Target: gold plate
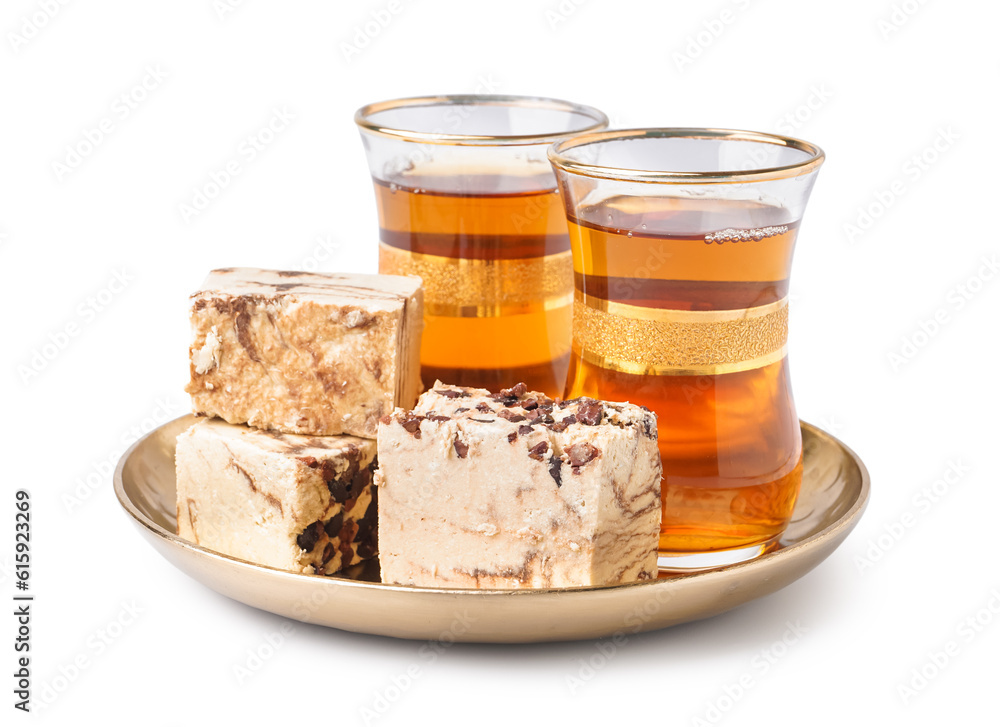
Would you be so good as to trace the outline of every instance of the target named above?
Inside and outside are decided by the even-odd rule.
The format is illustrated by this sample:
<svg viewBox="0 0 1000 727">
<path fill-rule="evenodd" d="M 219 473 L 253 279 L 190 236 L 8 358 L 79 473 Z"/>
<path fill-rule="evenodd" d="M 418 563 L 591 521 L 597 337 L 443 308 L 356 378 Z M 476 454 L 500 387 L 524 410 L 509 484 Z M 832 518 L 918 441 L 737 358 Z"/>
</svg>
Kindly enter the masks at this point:
<svg viewBox="0 0 1000 727">
<path fill-rule="evenodd" d="M 297 574 L 251 563 L 200 547 L 176 536 L 174 457 L 176 436 L 196 420 L 189 415 L 165 424 L 135 443 L 121 458 L 114 476 L 115 491 L 120 503 L 152 545 L 172 564 L 217 592 L 244 603 L 292 619 L 358 632 L 403 638 L 474 642 L 538 642 L 593 638 L 653 630 L 713 616 L 773 592 L 797 580 L 825 559 L 844 539 L 859 521 L 869 498 L 869 475 L 860 458 L 834 437 L 809 424 L 802 423 L 804 466 L 802 489 L 790 525 L 776 550 L 748 562 L 706 571 L 617 586 L 558 589 L 489 590 L 421 588 L 379 584 L 377 562 L 372 562 L 344 577 Z"/>
</svg>

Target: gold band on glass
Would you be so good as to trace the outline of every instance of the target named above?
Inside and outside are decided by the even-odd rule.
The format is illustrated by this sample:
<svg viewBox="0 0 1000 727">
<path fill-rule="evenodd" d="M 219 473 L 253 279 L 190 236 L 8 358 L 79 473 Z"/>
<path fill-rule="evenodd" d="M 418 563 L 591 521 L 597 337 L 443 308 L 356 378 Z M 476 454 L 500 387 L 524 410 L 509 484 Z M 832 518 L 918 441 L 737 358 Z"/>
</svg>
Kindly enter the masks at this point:
<svg viewBox="0 0 1000 727">
<path fill-rule="evenodd" d="M 536 258 L 487 260 L 455 258 L 409 252 L 380 242 L 379 272 L 383 274 L 416 275 L 422 277 L 425 294 L 425 314 L 452 317 L 494 317 L 538 312 L 567 306 L 572 303 L 573 274 L 571 251 Z"/>
<path fill-rule="evenodd" d="M 577 291 L 574 309 L 574 348 L 583 359 L 600 367 L 632 374 L 651 375 L 711 375 L 750 370 L 779 361 L 786 354 L 788 315 L 788 297 L 767 305 L 740 310 L 690 311 L 649 308 L 595 299 Z"/>
</svg>

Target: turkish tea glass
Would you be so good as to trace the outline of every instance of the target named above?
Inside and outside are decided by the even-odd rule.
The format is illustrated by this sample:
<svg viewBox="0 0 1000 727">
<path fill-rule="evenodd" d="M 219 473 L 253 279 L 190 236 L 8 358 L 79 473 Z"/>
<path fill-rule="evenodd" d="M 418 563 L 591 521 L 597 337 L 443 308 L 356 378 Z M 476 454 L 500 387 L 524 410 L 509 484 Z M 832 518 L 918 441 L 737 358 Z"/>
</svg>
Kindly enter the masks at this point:
<svg viewBox="0 0 1000 727">
<path fill-rule="evenodd" d="M 565 397 L 585 396 L 643 404 L 657 413 L 662 466 L 662 514 L 659 556 L 660 569 L 698 569 L 745 561 L 773 548 L 789 521 L 802 479 L 802 442 L 789 379 L 787 355 L 788 293 L 793 249 L 807 200 L 824 156 L 819 147 L 803 141 L 760 133 L 715 129 L 663 128 L 588 133 L 559 142 L 550 150 L 569 224 L 575 280 L 572 349 Z"/>
<path fill-rule="evenodd" d="M 356 113 L 375 189 L 380 231 L 379 270 L 383 274 L 419 275 L 424 282 L 425 312 L 421 354 L 422 379 L 427 388 L 438 378 L 446 383 L 487 388 L 493 391 L 524 381 L 530 388 L 556 397 L 562 393 L 569 361 L 573 294 L 572 262 L 566 220 L 546 148 L 567 134 L 603 129 L 608 118 L 596 109 L 553 99 L 492 95 L 411 98 L 370 104 Z"/>
</svg>

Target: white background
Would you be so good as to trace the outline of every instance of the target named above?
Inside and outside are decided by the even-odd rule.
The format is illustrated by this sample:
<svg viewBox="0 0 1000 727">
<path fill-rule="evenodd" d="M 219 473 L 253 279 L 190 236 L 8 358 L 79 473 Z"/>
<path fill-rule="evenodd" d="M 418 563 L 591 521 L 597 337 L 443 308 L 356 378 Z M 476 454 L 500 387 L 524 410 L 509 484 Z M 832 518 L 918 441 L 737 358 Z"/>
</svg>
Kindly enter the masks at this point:
<svg viewBox="0 0 1000 727">
<path fill-rule="evenodd" d="M 13 491 L 26 486 L 34 497 L 33 662 L 36 697 L 53 684 L 63 688 L 40 716 L 45 725 L 100 718 L 107 724 L 355 724 L 413 663 L 421 675 L 370 723 L 614 724 L 965 724 L 982 709 L 994 721 L 1000 635 L 998 552 L 997 377 L 1000 243 L 996 225 L 998 5 L 985 2 L 728 0 L 694 3 L 611 0 L 483 3 L 406 0 L 344 3 L 187 0 L 165 3 L 6 0 L 1 14 L 0 257 L 5 282 L 2 353 L 3 461 L 0 560 L 5 603 L 13 592 Z M 835 433 L 860 453 L 873 475 L 871 505 L 856 531 L 832 557 L 792 587 L 718 618 L 628 639 L 602 667 L 595 642 L 508 647 L 456 645 L 430 665 L 414 643 L 301 626 L 242 683 L 235 673 L 284 621 L 229 601 L 175 570 L 144 542 L 115 502 L 108 473 L 126 442 L 186 409 L 187 296 L 211 267 L 241 265 L 374 271 L 377 239 L 374 199 L 352 112 L 363 103 L 401 96 L 477 90 L 562 97 L 605 109 L 615 126 L 717 126 L 789 133 L 816 142 L 828 152 L 799 239 L 793 278 L 791 357 L 799 415 Z M 180 208 L 237 154 L 238 145 L 268 123 L 276 109 L 295 118 L 201 213 L 185 221 Z M 2 617 L 2 723 L 13 724 L 13 617 Z M 900 688 L 951 640 L 959 653 L 906 699 Z M 765 673 L 759 665 L 790 622 L 808 629 Z M 108 131 L 80 160 L 67 155 L 104 120 Z M 753 686 L 728 701 L 725 688 L 748 674 Z M 123 627 L 113 626 L 126 606 L 141 612 Z M 75 675 L 69 665 L 82 655 L 89 665 Z M 978 632 L 960 624 L 980 614 Z"/>
</svg>

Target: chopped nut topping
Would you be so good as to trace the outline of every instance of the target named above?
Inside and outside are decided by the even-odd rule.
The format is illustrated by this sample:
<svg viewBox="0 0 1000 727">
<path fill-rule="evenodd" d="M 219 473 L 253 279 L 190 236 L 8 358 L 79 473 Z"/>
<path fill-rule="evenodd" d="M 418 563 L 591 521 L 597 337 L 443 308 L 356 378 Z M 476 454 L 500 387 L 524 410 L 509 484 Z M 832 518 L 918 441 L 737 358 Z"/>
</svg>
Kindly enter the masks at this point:
<svg viewBox="0 0 1000 727">
<path fill-rule="evenodd" d="M 399 422 L 403 428 L 417 439 L 421 439 L 420 424 L 424 419 L 424 417 L 417 415 L 409 414 Z"/>
<path fill-rule="evenodd" d="M 573 414 L 565 417 L 561 420 L 554 423 L 550 426 L 551 430 L 555 432 L 562 432 L 566 430 L 568 426 L 577 422 L 577 419 Z"/>
<path fill-rule="evenodd" d="M 581 397 L 577 412 L 577 418 L 581 423 L 592 426 L 600 424 L 603 414 L 603 405 L 595 400 L 584 397 Z"/>
<path fill-rule="evenodd" d="M 546 440 L 535 445 L 529 449 L 529 457 L 538 461 L 542 461 L 544 459 L 544 455 L 548 450 L 549 445 Z"/>
<path fill-rule="evenodd" d="M 453 444 L 454 448 L 459 458 L 466 458 L 468 454 L 469 449 L 469 445 L 460 441 L 456 435 Z"/>
<path fill-rule="evenodd" d="M 550 456 L 549 465 L 549 473 L 555 481 L 557 487 L 561 487 L 561 469 L 562 461 L 554 454 Z"/>
<path fill-rule="evenodd" d="M 499 411 L 498 416 L 511 422 L 516 422 L 525 421 L 526 417 L 523 415 L 513 413 L 507 409 Z"/>
<path fill-rule="evenodd" d="M 468 392 L 460 390 L 448 389 L 435 389 L 433 392 L 447 398 L 462 398 L 471 396 Z"/>
<path fill-rule="evenodd" d="M 566 449 L 566 453 L 569 458 L 569 464 L 574 467 L 578 467 L 591 461 L 600 455 L 600 450 L 589 443 L 583 442 L 574 444 Z"/>
</svg>

